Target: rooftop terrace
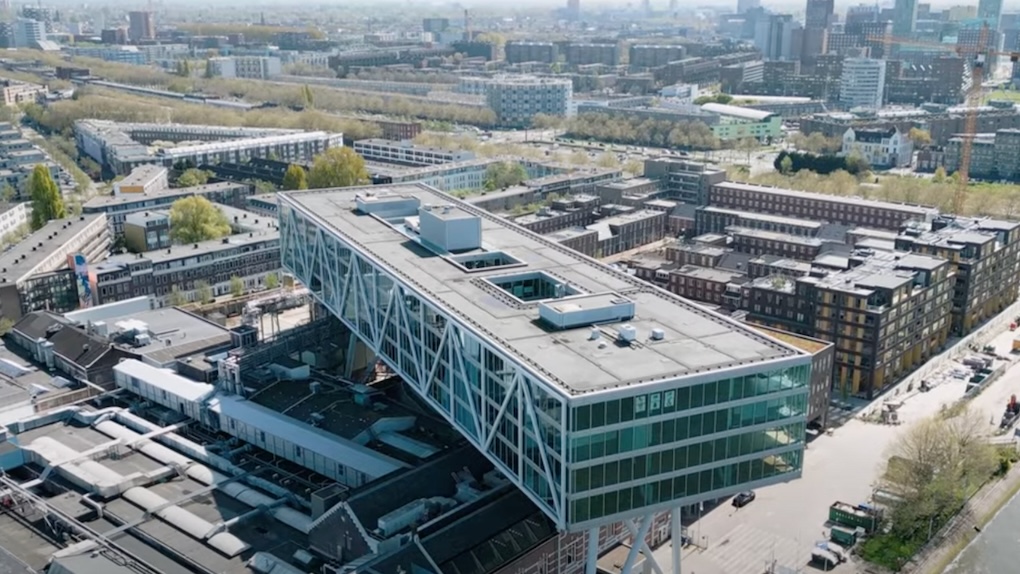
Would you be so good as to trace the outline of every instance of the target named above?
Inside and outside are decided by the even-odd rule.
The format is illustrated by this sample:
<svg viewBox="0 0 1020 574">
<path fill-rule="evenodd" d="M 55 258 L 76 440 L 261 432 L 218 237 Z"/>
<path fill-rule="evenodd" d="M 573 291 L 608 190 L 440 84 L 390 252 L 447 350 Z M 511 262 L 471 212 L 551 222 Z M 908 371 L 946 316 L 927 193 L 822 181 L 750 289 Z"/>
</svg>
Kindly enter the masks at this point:
<svg viewBox="0 0 1020 574">
<path fill-rule="evenodd" d="M 796 356 L 798 352 L 739 324 L 607 266 L 424 185 L 404 185 L 385 189 L 354 188 L 281 194 L 281 206 L 290 205 L 319 226 L 357 248 L 377 266 L 423 294 L 452 317 L 475 330 L 570 394 L 579 394 L 771 361 Z M 455 211 L 480 221 L 482 247 L 450 254 L 428 249 L 404 219 L 414 219 L 428 207 L 442 211 L 442 204 L 457 206 Z M 386 204 L 386 219 L 356 209 L 359 203 Z M 598 324 L 603 337 L 592 340 L 591 324 Z"/>
</svg>

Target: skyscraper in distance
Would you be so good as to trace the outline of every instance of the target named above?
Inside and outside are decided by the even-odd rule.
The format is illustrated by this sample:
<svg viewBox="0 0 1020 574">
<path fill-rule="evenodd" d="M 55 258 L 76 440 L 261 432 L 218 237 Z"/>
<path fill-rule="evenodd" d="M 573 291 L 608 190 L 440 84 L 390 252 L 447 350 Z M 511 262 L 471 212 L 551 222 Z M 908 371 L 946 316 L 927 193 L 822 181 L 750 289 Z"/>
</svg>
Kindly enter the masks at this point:
<svg viewBox="0 0 1020 574">
<path fill-rule="evenodd" d="M 156 35 L 155 29 L 154 16 L 152 12 L 148 11 L 131 11 L 129 14 L 129 37 L 131 41 L 135 42 L 155 39 Z"/>
<path fill-rule="evenodd" d="M 738 0 L 737 5 L 737 13 L 742 14 L 747 12 L 760 6 L 760 0 Z"/>
<path fill-rule="evenodd" d="M 915 30 L 917 17 L 917 0 L 896 0 L 894 9 L 892 34 L 895 36 L 902 37 L 907 37 L 912 36 Z"/>
<path fill-rule="evenodd" d="M 570 20 L 578 20 L 580 17 L 580 0 L 567 0 L 567 18 Z"/>
<path fill-rule="evenodd" d="M 1003 0 L 979 0 L 977 11 L 977 17 L 982 20 L 988 23 L 988 26 L 993 30 L 998 29 L 1002 13 L 1003 4 Z"/>
</svg>

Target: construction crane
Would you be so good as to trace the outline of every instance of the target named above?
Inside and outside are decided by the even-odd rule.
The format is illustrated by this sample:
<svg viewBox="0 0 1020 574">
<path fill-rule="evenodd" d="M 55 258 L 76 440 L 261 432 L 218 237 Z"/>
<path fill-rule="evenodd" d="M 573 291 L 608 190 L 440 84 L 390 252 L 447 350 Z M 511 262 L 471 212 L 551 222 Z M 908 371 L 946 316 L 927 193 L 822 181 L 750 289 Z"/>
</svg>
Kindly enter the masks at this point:
<svg viewBox="0 0 1020 574">
<path fill-rule="evenodd" d="M 986 22 L 981 28 L 976 46 L 966 45 L 954 45 L 893 37 L 889 34 L 868 37 L 872 41 L 881 41 L 887 58 L 892 44 L 932 48 L 938 50 L 953 51 L 970 62 L 971 82 L 966 94 L 965 101 L 966 109 L 964 127 L 961 138 L 960 160 L 956 171 L 957 177 L 957 188 L 953 196 L 952 209 L 954 214 L 958 214 L 963 210 L 969 178 L 969 171 L 973 145 L 977 129 L 978 110 L 982 102 L 983 89 L 984 67 L 989 56 L 1000 56 L 1007 57 L 1014 63 L 1020 61 L 1020 52 L 1002 52 L 988 48 L 989 28 Z"/>
</svg>

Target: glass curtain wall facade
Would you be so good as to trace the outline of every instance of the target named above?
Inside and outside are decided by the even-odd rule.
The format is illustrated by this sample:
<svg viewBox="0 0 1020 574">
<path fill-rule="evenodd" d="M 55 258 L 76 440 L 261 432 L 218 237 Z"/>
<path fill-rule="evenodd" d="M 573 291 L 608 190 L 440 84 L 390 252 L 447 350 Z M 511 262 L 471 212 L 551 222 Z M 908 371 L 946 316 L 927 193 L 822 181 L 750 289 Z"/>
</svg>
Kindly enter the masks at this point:
<svg viewBox="0 0 1020 574">
<path fill-rule="evenodd" d="M 677 381 L 677 389 L 623 398 L 615 392 L 573 397 L 501 348 L 498 336 L 480 325 L 441 309 L 424 286 L 375 259 L 368 249 L 331 229 L 323 229 L 313 217 L 281 196 L 280 216 L 282 266 L 302 283 L 434 409 L 447 419 L 564 530 L 576 530 L 666 508 L 712 498 L 705 493 L 725 493 L 726 486 L 775 482 L 800 476 L 810 357 L 784 358 L 783 369 L 691 386 Z M 758 368 L 776 370 L 778 362 Z"/>
<path fill-rule="evenodd" d="M 804 438 L 809 366 L 794 367 L 734 377 L 572 408 L 570 440 L 570 516 L 573 523 L 601 522 L 608 516 L 630 513 L 641 508 L 683 505 L 727 495 L 737 488 L 750 488 L 799 475 Z"/>
</svg>

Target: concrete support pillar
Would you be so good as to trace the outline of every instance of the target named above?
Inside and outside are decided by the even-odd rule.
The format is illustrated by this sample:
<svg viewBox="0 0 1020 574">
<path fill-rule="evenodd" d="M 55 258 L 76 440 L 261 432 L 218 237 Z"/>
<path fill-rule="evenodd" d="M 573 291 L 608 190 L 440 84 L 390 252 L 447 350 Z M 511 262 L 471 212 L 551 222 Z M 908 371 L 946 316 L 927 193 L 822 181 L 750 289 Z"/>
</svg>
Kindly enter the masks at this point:
<svg viewBox="0 0 1020 574">
<path fill-rule="evenodd" d="M 646 515 L 641 521 L 641 525 L 637 529 L 637 533 L 631 542 L 631 546 L 624 564 L 620 574 L 632 574 L 633 568 L 639 554 L 643 546 L 646 537 L 654 520 L 652 515 Z"/>
<path fill-rule="evenodd" d="M 599 538 L 600 528 L 595 527 L 587 530 L 587 554 L 585 566 L 585 574 L 597 574 L 597 563 L 599 544 Z"/>
<path fill-rule="evenodd" d="M 671 533 L 672 555 L 672 570 L 673 574 L 681 574 L 682 535 L 682 527 L 681 512 L 679 507 L 671 509 Z"/>
<path fill-rule="evenodd" d="M 344 377 L 350 379 L 356 372 L 369 366 L 375 364 L 376 356 L 370 347 L 362 342 L 358 337 L 352 334 L 350 338 L 344 358 Z"/>
</svg>

